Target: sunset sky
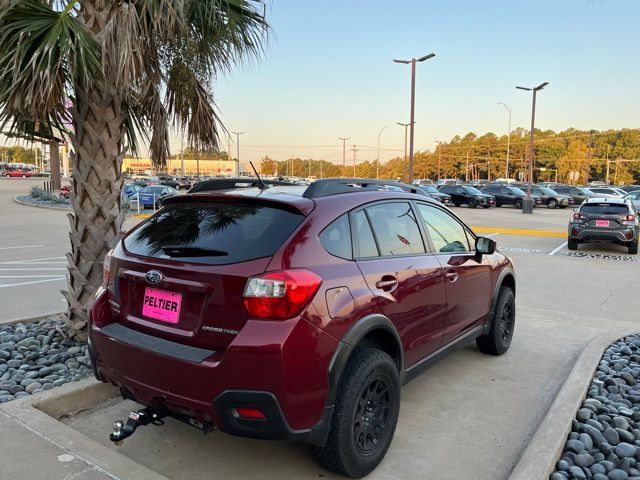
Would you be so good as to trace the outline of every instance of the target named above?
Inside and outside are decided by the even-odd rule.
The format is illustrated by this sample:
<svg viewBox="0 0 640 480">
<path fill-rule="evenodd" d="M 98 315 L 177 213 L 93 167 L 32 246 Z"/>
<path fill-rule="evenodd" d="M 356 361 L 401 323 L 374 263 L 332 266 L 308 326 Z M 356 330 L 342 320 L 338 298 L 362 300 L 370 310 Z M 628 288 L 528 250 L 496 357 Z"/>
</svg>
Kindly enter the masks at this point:
<svg viewBox="0 0 640 480">
<path fill-rule="evenodd" d="M 507 113 L 497 102 L 503 101 L 513 108 L 513 127 L 529 127 L 531 94 L 514 89 L 516 85 L 534 86 L 546 80 L 551 83 L 539 96 L 536 127 L 558 130 L 569 127 L 602 129 L 640 126 L 640 38 L 638 31 L 640 4 L 637 0 L 541 0 L 536 2 L 478 1 L 441 2 L 420 0 L 393 2 L 354 0 L 275 0 L 267 11 L 272 27 L 272 35 L 263 60 L 236 69 L 215 84 L 216 99 L 226 126 L 231 130 L 247 131 L 241 138 L 241 160 L 255 160 L 266 154 L 279 160 L 293 155 L 337 161 L 343 156 L 338 137 L 351 137 L 348 143 L 358 145 L 358 160 L 375 159 L 378 131 L 388 125 L 381 137 L 382 160 L 403 152 L 403 130 L 396 122 L 409 122 L 410 66 L 394 64 L 391 59 L 418 57 L 434 51 L 437 57 L 418 65 L 416 89 L 416 150 L 433 149 L 435 140 L 445 140 L 468 131 L 506 133 Z M 176 136 L 172 150 L 178 152 L 179 143 Z"/>
</svg>

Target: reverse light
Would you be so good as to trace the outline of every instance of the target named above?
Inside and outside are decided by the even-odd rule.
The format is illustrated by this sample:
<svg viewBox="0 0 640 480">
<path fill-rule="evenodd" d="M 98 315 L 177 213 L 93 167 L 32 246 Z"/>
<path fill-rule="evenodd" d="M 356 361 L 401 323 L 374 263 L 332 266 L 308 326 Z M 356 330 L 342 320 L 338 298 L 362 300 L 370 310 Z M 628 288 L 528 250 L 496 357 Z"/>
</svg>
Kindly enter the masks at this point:
<svg viewBox="0 0 640 480">
<path fill-rule="evenodd" d="M 110 277 L 111 263 L 112 258 L 113 250 L 109 250 L 106 254 L 104 258 L 103 265 L 103 285 L 105 288 L 108 287 Z"/>
<path fill-rule="evenodd" d="M 250 318 L 273 319 L 284 319 L 291 318 L 299 314 L 305 308 L 317 291 L 322 281 L 318 275 L 306 269 L 292 269 L 272 272 L 249 279 L 246 285 L 243 298 L 246 309 Z"/>
</svg>

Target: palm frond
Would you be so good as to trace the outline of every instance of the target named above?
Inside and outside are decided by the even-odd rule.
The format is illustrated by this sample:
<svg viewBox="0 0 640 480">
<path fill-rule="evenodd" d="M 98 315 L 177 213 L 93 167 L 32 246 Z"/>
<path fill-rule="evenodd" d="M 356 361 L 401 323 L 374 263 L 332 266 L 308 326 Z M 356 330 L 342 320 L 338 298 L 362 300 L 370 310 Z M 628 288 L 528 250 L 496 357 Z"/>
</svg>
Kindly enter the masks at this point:
<svg viewBox="0 0 640 480">
<path fill-rule="evenodd" d="M 0 122 L 4 125 L 11 122 L 16 129 L 17 122 L 54 123 L 62 124 L 65 119 L 65 99 L 72 83 L 90 84 L 93 73 L 100 69 L 100 48 L 94 38 L 72 14 L 70 8 L 60 12 L 53 11 L 47 4 L 37 0 L 22 0 L 3 3 L 0 9 Z"/>
</svg>

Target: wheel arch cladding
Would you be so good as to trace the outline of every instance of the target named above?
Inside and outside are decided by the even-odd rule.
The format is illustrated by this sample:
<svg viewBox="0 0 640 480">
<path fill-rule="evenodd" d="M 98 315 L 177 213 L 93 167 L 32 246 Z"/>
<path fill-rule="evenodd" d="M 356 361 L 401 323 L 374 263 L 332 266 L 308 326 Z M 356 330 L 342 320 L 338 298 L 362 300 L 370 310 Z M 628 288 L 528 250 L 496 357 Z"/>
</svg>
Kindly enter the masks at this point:
<svg viewBox="0 0 640 480">
<path fill-rule="evenodd" d="M 339 383 L 348 362 L 355 348 L 359 346 L 369 346 L 383 351 L 391 356 L 401 376 L 404 370 L 404 353 L 400 337 L 394 325 L 386 316 L 379 314 L 373 314 L 362 318 L 351 327 L 341 340 L 334 354 L 329 366 L 329 394 L 326 405 L 334 405 Z"/>
</svg>

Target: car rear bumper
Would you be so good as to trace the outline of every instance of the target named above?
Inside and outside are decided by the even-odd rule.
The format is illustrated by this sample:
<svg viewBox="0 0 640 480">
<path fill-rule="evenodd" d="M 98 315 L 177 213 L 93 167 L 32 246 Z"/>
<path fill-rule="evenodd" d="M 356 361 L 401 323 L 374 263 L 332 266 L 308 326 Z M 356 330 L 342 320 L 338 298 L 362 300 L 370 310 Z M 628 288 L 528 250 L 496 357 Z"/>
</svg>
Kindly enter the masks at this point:
<svg viewBox="0 0 640 480">
<path fill-rule="evenodd" d="M 637 238 L 637 233 L 634 228 L 624 229 L 607 229 L 603 228 L 599 229 L 587 227 L 587 228 L 573 226 L 569 228 L 569 239 L 584 242 L 601 242 L 624 243 L 630 242 L 635 238 Z"/>
<path fill-rule="evenodd" d="M 230 434 L 248 437 L 271 439 L 298 439 L 321 445 L 325 441 L 334 405 L 326 405 L 329 390 L 328 375 L 329 364 L 338 342 L 327 333 L 301 318 L 284 321 L 249 321 L 224 352 L 217 352 L 144 334 L 121 324 L 110 323 L 110 310 L 103 294 L 97 296 L 91 306 L 90 355 L 96 378 L 119 387 L 124 396 L 150 407 L 167 409 L 175 416 L 187 416 L 201 422 L 207 422 Z M 265 419 L 250 419 L 237 416 L 237 407 L 257 409 L 264 413 Z"/>
</svg>

